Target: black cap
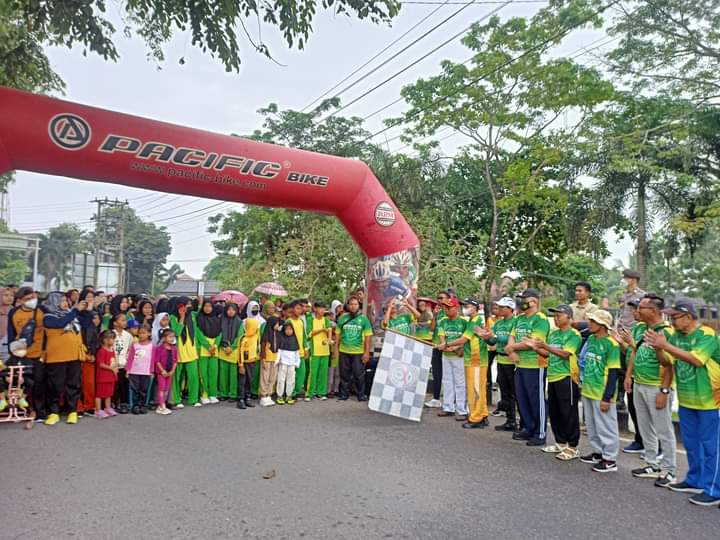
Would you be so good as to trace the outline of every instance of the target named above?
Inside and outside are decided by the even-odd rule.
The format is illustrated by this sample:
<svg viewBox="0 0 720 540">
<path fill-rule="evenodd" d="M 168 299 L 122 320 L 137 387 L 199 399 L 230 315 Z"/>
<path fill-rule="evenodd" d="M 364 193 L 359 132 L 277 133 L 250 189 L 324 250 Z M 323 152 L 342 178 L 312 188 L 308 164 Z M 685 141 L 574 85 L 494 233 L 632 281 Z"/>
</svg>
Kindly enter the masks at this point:
<svg viewBox="0 0 720 540">
<path fill-rule="evenodd" d="M 533 298 L 540 299 L 540 293 L 537 289 L 533 288 L 528 288 L 516 295 L 517 298 Z"/>
<path fill-rule="evenodd" d="M 639 302 L 641 302 L 637 299 L 632 299 L 627 302 L 627 305 L 633 308 L 637 308 L 639 306 Z"/>
<path fill-rule="evenodd" d="M 461 303 L 464 305 L 472 305 L 479 309 L 480 309 L 481 305 L 480 302 L 475 299 L 471 298 L 467 298 Z"/>
<path fill-rule="evenodd" d="M 553 313 L 562 313 L 566 315 L 571 318 L 573 317 L 573 311 L 571 306 L 567 304 L 561 304 L 554 308 L 550 308 L 549 307 L 548 312 Z"/>
<path fill-rule="evenodd" d="M 640 279 L 640 273 L 635 270 L 630 269 L 626 269 L 622 272 L 623 277 L 629 278 Z"/>
<path fill-rule="evenodd" d="M 689 301 L 685 300 L 681 300 L 676 302 L 672 307 L 664 309 L 663 312 L 671 316 L 675 316 L 683 314 L 689 314 L 692 318 L 697 319 L 697 312 L 693 303 Z"/>
</svg>

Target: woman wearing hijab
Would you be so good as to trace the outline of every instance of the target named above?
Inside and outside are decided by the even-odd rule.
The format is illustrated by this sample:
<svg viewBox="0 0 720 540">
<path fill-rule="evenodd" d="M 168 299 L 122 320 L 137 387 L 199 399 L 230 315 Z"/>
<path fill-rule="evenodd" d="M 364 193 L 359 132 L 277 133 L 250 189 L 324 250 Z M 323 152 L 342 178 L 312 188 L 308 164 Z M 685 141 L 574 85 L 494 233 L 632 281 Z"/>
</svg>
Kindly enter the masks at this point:
<svg viewBox="0 0 720 540">
<path fill-rule="evenodd" d="M 83 353 L 81 328 L 89 323 L 86 301 L 79 301 L 76 307 L 70 309 L 67 297 L 63 292 L 57 291 L 49 294 L 44 306 L 46 313 L 43 318 L 46 338 L 46 366 L 47 390 L 50 413 L 45 421 L 45 425 L 54 425 L 59 421 L 60 401 L 63 397 L 68 409 L 67 424 L 77 424 L 77 404 L 80 397 L 81 383 L 81 357 Z"/>
<path fill-rule="evenodd" d="M 340 377 L 339 370 L 339 359 L 332 355 L 330 356 L 330 365 L 328 373 L 328 380 L 327 391 L 329 396 L 332 397 L 336 396 L 339 392 Z M 338 300 L 333 300 L 331 304 L 331 308 L 328 314 L 334 328 L 336 327 L 336 323 L 343 311 L 343 303 Z"/>
<path fill-rule="evenodd" d="M 188 404 L 198 408 L 202 406 L 199 400 L 199 381 L 197 345 L 195 335 L 195 315 L 191 310 L 191 300 L 187 297 L 180 297 L 169 303 L 173 309 L 170 319 L 170 325 L 177 337 L 178 362 L 173 381 L 173 402 L 178 409 L 184 408 L 182 400 L 183 381 L 187 389 L 187 398 Z"/>
<path fill-rule="evenodd" d="M 199 367 L 201 387 L 201 395 L 200 399 L 202 404 L 218 403 L 217 393 L 218 371 L 218 360 L 217 355 L 220 345 L 221 321 L 214 305 L 210 300 L 204 300 L 197 315 L 196 338 L 199 355 Z"/>
<path fill-rule="evenodd" d="M 151 337 L 152 343 L 156 346 L 160 344 L 161 340 L 161 334 L 163 330 L 170 327 L 170 315 L 166 312 L 158 312 L 153 321 L 151 333 Z"/>
<path fill-rule="evenodd" d="M 242 409 L 255 406 L 250 400 L 252 383 L 255 379 L 256 367 L 260 334 L 260 325 L 265 322 L 264 318 L 260 315 L 260 307 L 258 302 L 250 301 L 246 308 L 246 317 L 243 324 L 244 330 L 240 350 L 240 363 L 238 369 L 238 399 L 237 408 Z"/>
<path fill-rule="evenodd" d="M 265 321 L 261 328 L 260 356 L 261 370 L 259 392 L 261 406 L 271 406 L 276 404 L 271 397 L 277 380 L 278 358 L 279 332 L 281 328 L 281 321 L 278 315 L 279 311 L 272 302 L 267 302 L 263 308 L 263 313 Z"/>
<path fill-rule="evenodd" d="M 233 400 L 237 398 L 238 367 L 240 355 L 239 347 L 243 332 L 243 326 L 239 314 L 239 307 L 233 303 L 226 303 L 221 320 L 221 338 L 220 347 L 218 352 L 219 364 L 219 398 L 222 402 L 227 399 Z"/>
</svg>

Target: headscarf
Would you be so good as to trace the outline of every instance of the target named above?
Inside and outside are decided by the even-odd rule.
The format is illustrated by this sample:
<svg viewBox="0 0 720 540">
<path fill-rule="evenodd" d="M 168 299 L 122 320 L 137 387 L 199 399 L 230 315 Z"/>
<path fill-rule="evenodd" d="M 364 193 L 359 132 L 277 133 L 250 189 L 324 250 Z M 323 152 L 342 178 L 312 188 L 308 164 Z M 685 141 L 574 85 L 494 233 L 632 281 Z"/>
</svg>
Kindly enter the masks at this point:
<svg viewBox="0 0 720 540">
<path fill-rule="evenodd" d="M 218 316 L 214 304 L 209 300 L 204 300 L 197 316 L 197 323 L 204 336 L 208 338 L 215 338 L 221 333 L 221 322 Z M 204 312 L 204 307 L 209 304 L 213 309 L 211 313 L 212 314 L 208 315 Z"/>
<path fill-rule="evenodd" d="M 331 303 L 330 311 L 332 315 L 332 318 L 335 319 L 336 317 L 337 306 L 342 306 L 343 304 L 341 301 L 337 300 L 333 300 Z"/>
<path fill-rule="evenodd" d="M 242 323 L 242 321 L 239 315 L 239 309 L 237 305 L 233 303 L 229 303 L 225 306 L 221 321 L 222 340 L 228 344 L 232 344 L 235 340 L 237 336 Z M 236 315 L 232 317 L 228 317 L 228 308 L 233 307 L 236 311 Z"/>
<path fill-rule="evenodd" d="M 294 331 L 294 327 L 290 321 L 286 321 L 282 329 L 280 330 L 278 338 L 278 349 L 289 351 L 299 351 L 299 346 L 298 341 Z M 289 327 L 293 329 L 293 333 L 289 336 L 285 334 L 285 328 L 289 326 Z"/>
<path fill-rule="evenodd" d="M 152 330 L 151 335 L 153 344 L 157 346 L 160 342 L 160 332 L 163 328 L 159 325 L 164 318 L 169 317 L 169 314 L 165 312 L 157 313 L 153 321 Z"/>
<path fill-rule="evenodd" d="M 62 317 L 69 313 L 70 309 L 61 309 L 60 305 L 63 299 L 67 300 L 66 294 L 60 291 L 56 291 L 48 294 L 48 296 L 43 303 L 47 314 L 54 315 L 58 317 Z"/>
<path fill-rule="evenodd" d="M 168 298 L 164 297 L 159 299 L 158 298 L 157 304 L 155 310 L 156 313 L 169 313 L 169 309 L 168 308 L 169 302 Z"/>
<path fill-rule="evenodd" d="M 269 344 L 271 352 L 276 353 L 278 350 L 278 333 L 275 329 L 278 324 L 280 324 L 280 318 L 274 315 L 275 306 L 271 302 L 267 302 L 263 308 L 263 312 L 266 317 L 266 321 L 262 336 L 261 337 L 261 350 L 265 351 L 264 347 Z"/>
<path fill-rule="evenodd" d="M 141 324 L 147 324 L 152 325 L 154 321 L 154 316 L 155 310 L 152 304 L 149 300 L 145 298 L 139 302 L 137 310 L 135 319 Z M 146 319 L 144 313 L 143 315 L 143 310 L 145 305 L 150 305 L 153 313 L 149 316 L 149 320 Z"/>
<path fill-rule="evenodd" d="M 10 289 L 6 288 L 0 288 L 0 339 L 4 338 L 7 334 L 8 323 L 8 319 L 9 313 L 13 306 L 12 304 L 8 305 L 2 304 L 2 299 L 5 294 Z"/>
<path fill-rule="evenodd" d="M 251 301 L 247 303 L 246 312 L 246 318 L 253 318 L 257 320 L 259 325 L 263 324 L 265 322 L 265 318 L 258 312 L 257 316 L 252 314 L 253 308 L 260 308 L 259 303 L 255 301 Z"/>
<path fill-rule="evenodd" d="M 102 324 L 102 319 L 96 310 L 88 313 L 90 322 L 90 324 L 82 328 L 81 332 L 83 343 L 87 349 L 89 355 L 94 355 L 101 346 L 99 337 Z M 100 325 L 96 326 L 93 322 L 95 316 L 100 317 Z"/>
</svg>

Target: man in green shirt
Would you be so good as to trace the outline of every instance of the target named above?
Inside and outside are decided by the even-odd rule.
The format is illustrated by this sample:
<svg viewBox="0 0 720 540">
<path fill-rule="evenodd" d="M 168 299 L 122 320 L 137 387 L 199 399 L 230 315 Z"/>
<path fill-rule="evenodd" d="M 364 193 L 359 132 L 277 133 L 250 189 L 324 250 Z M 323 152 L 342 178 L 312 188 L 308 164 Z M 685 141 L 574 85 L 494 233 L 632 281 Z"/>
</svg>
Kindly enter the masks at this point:
<svg viewBox="0 0 720 540">
<path fill-rule="evenodd" d="M 443 371 L 443 409 L 437 416 L 449 417 L 454 415 L 457 421 L 466 421 L 468 413 L 465 375 L 464 368 L 464 344 L 450 344 L 463 336 L 467 328 L 467 321 L 460 317 L 460 302 L 455 296 L 445 301 L 444 306 L 446 317 L 439 324 L 438 336 L 440 342 L 437 348 L 442 351 Z"/>
<path fill-rule="evenodd" d="M 339 400 L 344 401 L 348 399 L 353 388 L 357 396 L 358 401 L 367 401 L 365 390 L 365 366 L 368 362 L 370 357 L 370 345 L 372 334 L 372 327 L 368 318 L 360 312 L 360 301 L 355 297 L 351 297 L 347 304 L 349 312 L 342 315 L 337 321 L 336 332 L 337 337 L 334 350 L 335 359 L 339 359 L 340 373 L 340 393 Z"/>
<path fill-rule="evenodd" d="M 530 340 L 545 342 L 549 334 L 550 326 L 546 316 L 539 311 L 540 295 L 538 289 L 528 288 L 517 295 L 521 313 L 515 318 L 515 322 L 505 349 L 511 362 L 516 365 L 515 378 L 515 389 L 523 428 L 513 434 L 513 439 L 526 441 L 527 446 L 544 446 L 546 438 L 546 413 L 545 390 L 547 359 L 535 350 Z"/>
<path fill-rule="evenodd" d="M 384 318 L 382 324 L 382 328 L 392 330 L 398 333 L 408 335 L 412 335 L 413 323 L 420 318 L 420 314 L 406 299 L 400 300 L 393 298 L 386 302 Z"/>
<path fill-rule="evenodd" d="M 515 432 L 517 428 L 516 413 L 516 402 L 514 381 L 515 371 L 515 365 L 509 358 L 505 348 L 507 344 L 514 324 L 515 302 L 512 298 L 505 296 L 492 303 L 496 309 L 497 319 L 492 328 L 484 331 L 480 336 L 489 346 L 494 346 L 496 351 L 497 365 L 497 380 L 500 390 L 501 398 L 496 409 L 491 416 L 506 416 L 506 422 L 500 426 L 496 426 L 494 430 Z"/>
<path fill-rule="evenodd" d="M 720 343 L 714 330 L 699 323 L 695 307 L 690 301 L 679 301 L 671 308 L 664 311 L 671 317 L 675 333 L 668 338 L 663 332 L 648 331 L 644 339 L 658 351 L 671 355 L 676 377 L 681 435 L 687 453 L 688 469 L 686 480 L 670 484 L 666 487 L 674 491 L 694 494 L 690 499 L 691 503 L 703 506 L 720 505 L 720 403 Z"/>
<path fill-rule="evenodd" d="M 619 434 L 616 404 L 618 386 L 617 381 L 620 368 L 620 351 L 618 342 L 608 334 L 613 325 L 612 315 L 604 310 L 598 310 L 588 315 L 588 327 L 590 334 L 586 344 L 582 391 L 581 392 L 586 425 L 592 453 L 581 457 L 580 460 L 585 463 L 593 464 L 593 471 L 602 473 L 618 471 L 616 461 L 619 448 Z"/>
<path fill-rule="evenodd" d="M 638 311 L 640 322 L 632 328 L 632 339 L 628 340 L 631 348 L 624 383 L 625 390 L 628 394 L 632 393 L 638 423 L 636 427 L 640 431 L 645 449 L 645 465 L 632 471 L 633 477 L 661 479 L 657 487 L 663 487 L 675 481 L 676 467 L 676 441 L 672 418 L 672 405 L 673 393 L 672 389 L 673 373 L 670 354 L 655 349 L 645 341 L 646 331 L 662 332 L 668 340 L 675 331 L 663 320 L 661 311 L 665 307 L 663 298 L 655 295 L 647 294 L 640 301 Z M 660 446 L 662 450 L 662 462 L 658 459 Z"/>
<path fill-rule="evenodd" d="M 573 309 L 567 303 L 548 310 L 553 316 L 557 329 L 551 332 L 547 342 L 534 339 L 530 340 L 536 351 L 548 358 L 548 406 L 551 425 L 556 443 L 543 448 L 544 452 L 557 454 L 557 459 L 570 460 L 577 458 L 580 435 L 578 404 L 579 398 L 579 372 L 577 360 L 577 354 L 582 344 L 582 338 L 579 331 L 572 326 L 573 318 Z"/>
</svg>

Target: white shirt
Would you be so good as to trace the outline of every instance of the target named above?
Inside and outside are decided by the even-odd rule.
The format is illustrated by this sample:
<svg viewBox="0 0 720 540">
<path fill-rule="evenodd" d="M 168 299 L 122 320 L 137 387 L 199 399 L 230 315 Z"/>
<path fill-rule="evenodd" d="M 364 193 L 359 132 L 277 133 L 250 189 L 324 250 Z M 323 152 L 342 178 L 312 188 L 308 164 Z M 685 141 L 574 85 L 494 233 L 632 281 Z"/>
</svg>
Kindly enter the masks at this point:
<svg viewBox="0 0 720 540">
<path fill-rule="evenodd" d="M 124 329 L 118 336 L 118 331 L 114 330 L 116 334 L 116 338 L 114 346 L 116 357 L 116 361 L 119 368 L 123 368 L 126 366 L 129 350 L 133 342 L 133 336 Z"/>
<path fill-rule="evenodd" d="M 300 360 L 299 351 L 278 350 L 280 364 L 297 367 L 301 366 L 300 365 Z"/>
</svg>

